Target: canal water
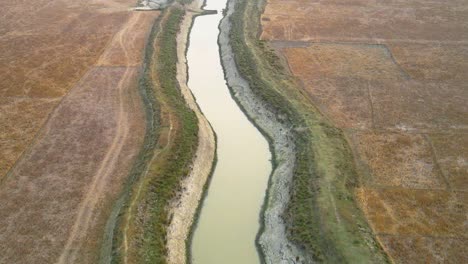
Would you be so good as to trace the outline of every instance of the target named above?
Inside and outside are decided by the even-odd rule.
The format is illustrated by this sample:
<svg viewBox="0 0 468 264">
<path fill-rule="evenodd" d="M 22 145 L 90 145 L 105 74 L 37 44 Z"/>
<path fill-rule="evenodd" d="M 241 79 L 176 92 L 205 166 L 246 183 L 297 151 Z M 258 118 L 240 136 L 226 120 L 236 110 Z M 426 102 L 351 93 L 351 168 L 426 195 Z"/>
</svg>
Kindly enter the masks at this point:
<svg viewBox="0 0 468 264">
<path fill-rule="evenodd" d="M 255 239 L 260 227 L 260 213 L 268 183 L 268 179 L 272 169 L 270 160 L 271 155 L 267 141 L 251 122 L 247 118 L 233 99 L 226 84 L 220 58 L 217 39 L 219 33 L 218 26 L 222 16 L 222 9 L 226 7 L 227 0 L 208 0 L 204 9 L 219 10 L 217 15 L 200 16 L 196 18 L 191 32 L 187 58 L 189 70 L 189 80 L 188 84 L 201 109 L 211 124 L 217 136 L 217 164 L 206 197 L 203 202 L 201 211 L 193 238 L 191 251 L 193 264 L 248 264 L 261 262 L 255 244 Z"/>
</svg>

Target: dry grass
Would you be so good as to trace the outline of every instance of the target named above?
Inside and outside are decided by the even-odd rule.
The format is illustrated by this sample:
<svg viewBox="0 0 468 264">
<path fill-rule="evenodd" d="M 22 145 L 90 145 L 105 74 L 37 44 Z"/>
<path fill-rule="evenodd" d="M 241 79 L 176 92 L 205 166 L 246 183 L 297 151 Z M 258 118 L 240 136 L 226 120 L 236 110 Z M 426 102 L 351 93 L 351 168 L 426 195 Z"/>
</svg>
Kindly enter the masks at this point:
<svg viewBox="0 0 468 264">
<path fill-rule="evenodd" d="M 155 17 L 154 12 L 138 12 L 131 15 L 136 17 L 133 22 L 125 31 L 118 32 L 120 34 L 116 34 L 113 40 L 102 55 L 97 64 L 103 66 L 117 66 L 121 65 L 132 66 L 141 65 L 143 58 L 143 54 L 146 41 L 149 35 L 149 29 L 154 22 Z M 125 52 L 122 47 L 127 47 Z"/>
<path fill-rule="evenodd" d="M 467 236 L 465 224 L 468 200 L 468 195 L 464 192 L 453 192 L 442 190 L 424 190 L 404 188 L 390 189 L 376 189 L 362 188 L 357 191 L 357 196 L 374 230 L 377 234 L 406 235 L 417 235 L 443 237 L 457 237 L 466 238 Z"/>
<path fill-rule="evenodd" d="M 33 98 L 42 98 L 61 97 L 84 75 L 89 67 L 93 65 L 98 57 L 102 52 L 104 47 L 111 37 L 111 34 L 97 35 L 78 35 L 64 36 L 44 35 L 22 36 L 0 39 L 0 44 L 7 52 L 2 53 L 3 58 L 0 61 L 0 95 L 4 97 L 17 96 L 25 96 Z"/>
<path fill-rule="evenodd" d="M 2 120 L 9 120 L 0 129 L 2 136 L 1 148 L 5 155 L 0 155 L 0 179 L 2 179 L 33 138 L 58 101 L 66 94 L 97 60 L 112 37 L 127 20 L 128 14 L 127 10 L 132 1 L 121 1 L 120 6 L 128 6 L 124 9 L 115 8 L 118 2 L 109 0 L 97 2 L 92 0 L 78 2 L 74 1 L 8 1 L 0 0 L 0 47 L 1 51 L 0 60 L 0 108 L 8 110 L 2 112 Z M 31 108 L 26 105 L 39 107 L 34 114 L 30 114 Z M 22 107 L 12 107 L 21 101 Z M 47 106 L 43 106 L 44 102 L 49 102 Z M 21 128 L 23 132 L 13 128 Z M 21 140 L 16 139 L 21 136 Z"/>
<path fill-rule="evenodd" d="M 370 87 L 380 75 L 386 78 L 379 81 L 393 84 L 402 80 L 402 74 L 398 66 L 393 63 L 386 48 L 381 45 L 311 44 L 308 48 L 286 48 L 284 52 L 290 66 L 291 71 L 304 82 L 304 87 L 311 97 L 340 127 L 365 129 L 373 127 L 373 110 L 369 95 Z"/>
<path fill-rule="evenodd" d="M 2 124 L 0 131 L 0 182 L 9 169 L 17 160 L 31 140 L 36 134 L 38 130 L 44 123 L 48 114 L 54 106 L 58 103 L 58 99 L 40 99 L 18 98 L 0 98 L 0 124 Z"/>
<path fill-rule="evenodd" d="M 468 242 L 468 239 L 464 238 L 440 238 L 434 237 L 412 236 L 398 237 L 400 236 L 379 236 L 379 239 L 388 251 L 394 258 L 395 262 L 409 264 L 438 263 L 451 264 L 468 263 L 468 256 L 466 253 L 466 246 Z"/>
<path fill-rule="evenodd" d="M 446 188 L 443 178 L 434 161 L 430 143 L 424 136 L 417 134 L 393 133 L 379 133 L 372 132 L 368 133 L 360 133 L 355 136 L 353 141 L 357 146 L 358 153 L 364 164 L 366 164 L 371 175 L 368 185 L 384 187 L 387 186 L 426 189 L 442 189 Z"/>
<path fill-rule="evenodd" d="M 262 39 L 273 41 L 278 52 L 284 55 L 292 74 L 296 76 L 314 104 L 339 127 L 344 129 L 357 156 L 356 160 L 361 173 L 363 186 L 358 192 L 358 198 L 381 243 L 392 259 L 399 263 L 445 262 L 454 263 L 466 263 L 466 254 L 456 253 L 454 249 L 462 249 L 466 239 L 466 224 L 468 176 L 468 118 L 468 87 L 468 5 L 466 1 L 454 0 L 441 2 L 413 0 L 407 1 L 322 0 L 312 1 L 293 0 L 289 1 L 269 0 L 262 18 Z"/>
<path fill-rule="evenodd" d="M 11 176 L 1 186 L 0 197 L 2 201 L 0 208 L 0 242 L 2 255 L 0 261 L 6 263 L 30 263 L 35 262 L 50 263 L 56 261 L 61 250 L 66 243 L 77 216 L 78 208 L 87 195 L 99 167 L 103 161 L 116 134 L 117 118 L 116 111 L 119 97 L 115 88 L 118 84 L 126 68 L 94 68 L 82 81 L 61 103 L 47 123 L 42 134 L 30 152 L 25 155 L 12 172 Z M 87 227 L 80 230 L 81 236 L 87 240 L 83 248 L 81 261 L 86 262 L 93 262 L 96 256 L 90 253 L 99 248 L 94 244 L 102 238 L 102 232 L 89 232 L 103 225 L 106 219 L 107 209 L 118 192 L 136 153 L 144 131 L 143 120 L 139 109 L 138 94 L 128 92 L 130 103 L 127 107 L 132 115 L 131 129 L 132 133 L 130 137 L 122 140 L 127 146 L 118 154 L 118 161 L 113 169 L 112 177 L 106 179 L 105 189 L 96 189 L 92 196 L 100 201 L 95 208 L 91 208 L 94 221 Z M 127 86 L 136 81 L 137 70 L 133 70 L 133 78 L 127 79 Z"/>
<path fill-rule="evenodd" d="M 367 39 L 386 39 L 403 40 L 412 39 L 428 41 L 467 41 L 468 37 L 468 15 L 467 2 L 462 0 L 451 0 L 440 2 L 436 1 L 404 0 L 393 1 L 339 0 L 315 0 L 311 1 L 297 0 L 288 1 L 274 0 L 269 0 L 262 21 L 263 30 L 262 39 L 271 40 L 331 41 L 339 39 L 345 39 L 360 42 Z"/>
<path fill-rule="evenodd" d="M 464 134 L 453 134 L 451 135 L 436 134 L 429 136 L 433 144 L 440 168 L 447 179 L 451 189 L 456 190 L 464 191 L 468 190 L 468 182 L 467 178 L 468 172 L 468 135 Z"/>
<path fill-rule="evenodd" d="M 158 12 L 133 13 L 128 10 L 134 1 L 69 1 L 53 2 L 40 0 L 35 2 L 0 1 L 0 9 L 5 10 L 0 17 L 0 43 L 2 50 L 0 57 L 0 121 L 5 125 L 0 127 L 1 156 L 0 161 L 0 180 L 25 149 L 29 148 L 0 185 L 0 263 L 55 263 L 62 255 L 64 262 L 96 263 L 105 224 L 113 202 L 119 192 L 142 142 L 145 128 L 140 96 L 136 84 L 143 58 L 143 45 Z M 95 65 L 104 52 L 103 58 L 110 58 L 105 65 Z M 34 145 L 27 147 L 36 135 Z"/>
</svg>

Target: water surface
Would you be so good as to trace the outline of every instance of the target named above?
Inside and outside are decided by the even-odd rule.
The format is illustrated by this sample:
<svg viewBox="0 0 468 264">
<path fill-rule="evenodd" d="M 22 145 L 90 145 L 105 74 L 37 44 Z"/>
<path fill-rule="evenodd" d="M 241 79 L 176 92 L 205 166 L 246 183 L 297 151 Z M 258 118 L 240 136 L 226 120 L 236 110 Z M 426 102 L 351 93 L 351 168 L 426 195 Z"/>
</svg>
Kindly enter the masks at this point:
<svg viewBox="0 0 468 264">
<path fill-rule="evenodd" d="M 271 169 L 271 157 L 267 141 L 246 117 L 232 98 L 226 84 L 220 60 L 217 39 L 219 33 L 218 25 L 222 17 L 222 10 L 226 5 L 226 0 L 208 0 L 205 9 L 214 9 L 220 12 L 216 15 L 202 16 L 195 19 L 194 25 L 190 35 L 190 42 L 187 55 L 189 70 L 189 85 L 201 109 L 211 124 L 217 136 L 218 144 L 217 148 L 218 160 L 206 198 L 203 203 L 199 221 L 193 237 L 192 248 L 193 264 L 242 264 L 259 263 L 259 258 L 255 243 L 255 239 L 260 227 L 259 217 L 265 194 Z"/>
</svg>

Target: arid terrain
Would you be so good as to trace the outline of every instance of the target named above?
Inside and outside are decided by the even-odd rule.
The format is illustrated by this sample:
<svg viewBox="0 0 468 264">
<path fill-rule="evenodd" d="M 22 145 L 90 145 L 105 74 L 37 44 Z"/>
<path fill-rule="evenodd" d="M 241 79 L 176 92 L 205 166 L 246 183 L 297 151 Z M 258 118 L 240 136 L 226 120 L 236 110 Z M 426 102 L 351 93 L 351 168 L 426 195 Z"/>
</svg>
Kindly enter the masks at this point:
<svg viewBox="0 0 468 264">
<path fill-rule="evenodd" d="M 440 1 L 377 1 L 319 0 L 315 1 L 291 0 L 269 0 L 263 14 L 261 39 L 269 41 L 283 57 L 291 72 L 299 81 L 313 104 L 338 127 L 344 130 L 355 155 L 362 185 L 356 192 L 359 203 L 379 241 L 392 260 L 398 263 L 468 263 L 467 246 L 468 162 L 468 55 L 468 2 L 459 0 Z"/>
<path fill-rule="evenodd" d="M 261 226 L 256 247 L 265 262 L 383 263 L 389 260 L 395 263 L 468 263 L 468 0 L 232 0 L 222 14 L 229 15 L 219 29 L 220 60 L 232 97 L 269 140 L 274 168 L 260 218 Z M 217 13 L 199 10 L 203 2 L 154 0 L 12 1 L 0 0 L 0 264 L 21 263 L 185 263 L 191 256 L 190 245 L 210 176 L 216 160 L 217 138 L 188 85 L 187 50 L 193 19 L 199 15 Z M 239 132 L 238 145 L 244 140 Z"/>
<path fill-rule="evenodd" d="M 95 263 L 98 257 L 105 223 L 112 207 L 144 138 L 145 126 L 142 103 L 137 87 L 137 81 L 140 75 L 146 40 L 159 11 L 139 12 L 131 11 L 134 1 L 91 1 L 64 1 L 0 2 L 0 36 L 0 110 L 0 201 L 0 263 Z"/>
<path fill-rule="evenodd" d="M 0 133 L 0 180 L 4 177 L 35 136 L 39 129 L 45 122 L 52 109 L 57 106 L 60 100 L 84 75 L 97 60 L 113 36 L 126 21 L 129 15 L 127 11 L 131 1 L 121 3 L 108 1 L 99 2 L 91 1 L 86 1 L 78 3 L 71 1 L 56 1 L 52 2 L 39 0 L 30 2 L 8 1 L 0 1 L 0 25 L 0 45 L 2 52 L 0 59 L 0 119 L 2 126 Z"/>
</svg>

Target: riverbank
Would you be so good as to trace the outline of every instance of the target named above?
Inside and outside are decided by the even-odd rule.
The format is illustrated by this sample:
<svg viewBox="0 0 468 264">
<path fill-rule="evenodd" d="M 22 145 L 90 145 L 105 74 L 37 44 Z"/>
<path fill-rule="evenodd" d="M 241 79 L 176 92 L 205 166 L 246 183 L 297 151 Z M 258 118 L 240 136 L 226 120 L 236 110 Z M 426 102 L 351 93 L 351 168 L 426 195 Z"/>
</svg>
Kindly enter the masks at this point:
<svg viewBox="0 0 468 264">
<path fill-rule="evenodd" d="M 260 17 L 265 2 L 255 3 L 242 0 L 230 0 L 230 8 L 235 7 L 235 11 L 229 10 L 231 27 L 224 26 L 220 29 L 230 36 L 219 42 L 224 46 L 228 38 L 234 55 L 224 55 L 223 63 L 228 76 L 233 64 L 239 69 L 239 75 L 245 78 L 244 83 L 234 71 L 231 75 L 233 80 L 230 84 L 233 94 L 251 117 L 258 125 L 271 122 L 248 108 L 258 108 L 258 104 L 252 103 L 250 98 L 254 97 L 261 101 L 279 122 L 288 128 L 294 146 L 295 160 L 290 185 L 275 186 L 277 179 L 284 180 L 288 178 L 287 172 L 279 177 L 272 176 L 264 219 L 264 228 L 259 240 L 259 244 L 265 255 L 266 263 L 284 263 L 285 258 L 294 263 L 310 263 L 314 261 L 343 262 L 385 262 L 386 258 L 375 239 L 372 232 L 355 201 L 354 192 L 359 182 L 350 148 L 342 132 L 323 116 L 300 90 L 297 83 L 289 74 L 274 51 L 263 41 L 258 40 Z M 273 228 L 268 229 L 274 219 L 270 213 L 277 217 L 283 233 L 280 239 L 272 235 Z M 249 85 L 253 96 L 243 95 Z M 300 248 L 305 250 L 292 252 L 290 248 Z M 273 142 L 279 139 L 271 137 Z M 277 157 L 278 162 L 285 162 Z M 275 199 L 275 194 L 282 198 Z"/>
<path fill-rule="evenodd" d="M 291 263 L 297 259 L 306 260 L 305 254 L 288 240 L 284 221 L 282 215 L 288 204 L 295 164 L 295 145 L 291 125 L 286 123 L 277 116 L 274 109 L 258 97 L 252 90 L 248 82 L 242 76 L 238 69 L 230 42 L 232 25 L 231 20 L 235 10 L 236 1 L 229 1 L 226 15 L 221 22 L 220 27 L 219 43 L 223 66 L 227 81 L 233 97 L 247 115 L 269 140 L 271 150 L 274 154 L 273 161 L 274 169 L 270 178 L 269 186 L 261 218 L 262 226 L 257 237 L 257 241 L 263 260 L 268 263 Z"/>
<path fill-rule="evenodd" d="M 105 263 L 154 263 L 167 262 L 167 235 L 172 211 L 170 207 L 181 191 L 181 182 L 189 175 L 198 146 L 198 120 L 196 114 L 188 107 L 180 90 L 176 75 L 177 71 L 177 45 L 176 38 L 180 28 L 180 24 L 185 15 L 185 6 L 175 3 L 165 9 L 158 22 L 154 26 L 146 48 L 145 65 L 140 82 L 140 90 L 145 102 L 147 128 L 144 144 L 122 196 L 117 204 L 113 214 L 116 218 L 109 220 L 108 227 L 113 230 L 106 240 L 110 243 L 109 250 L 103 249 L 101 259 Z"/>
<path fill-rule="evenodd" d="M 198 145 L 190 174 L 181 182 L 181 190 L 177 196 L 171 203 L 171 221 L 168 228 L 167 243 L 167 262 L 174 264 L 182 264 L 188 262 L 187 252 L 188 251 L 190 235 L 195 216 L 201 201 L 215 162 L 216 142 L 215 135 L 208 121 L 201 111 L 194 98 L 187 84 L 188 80 L 188 70 L 186 53 L 188 46 L 189 34 L 195 18 L 203 13 L 201 1 L 195 0 L 185 8 L 185 15 L 181 23 L 177 39 L 177 77 L 178 83 L 184 98 L 190 108 L 196 114 L 198 121 Z"/>
</svg>

